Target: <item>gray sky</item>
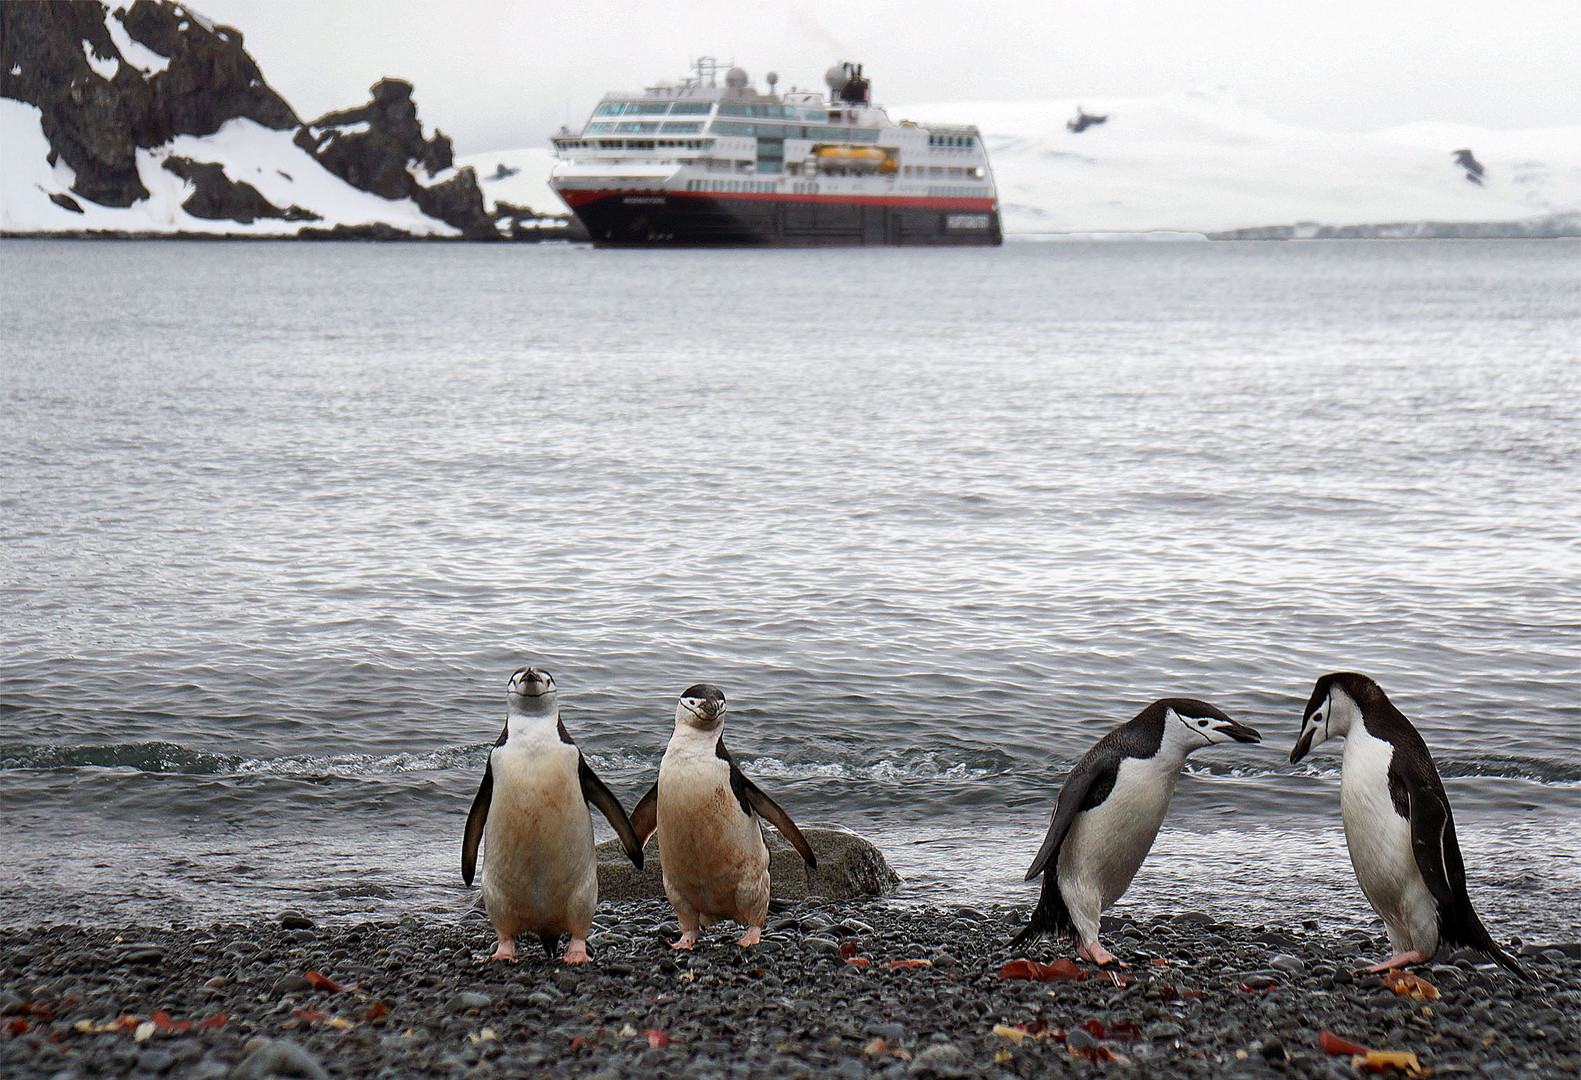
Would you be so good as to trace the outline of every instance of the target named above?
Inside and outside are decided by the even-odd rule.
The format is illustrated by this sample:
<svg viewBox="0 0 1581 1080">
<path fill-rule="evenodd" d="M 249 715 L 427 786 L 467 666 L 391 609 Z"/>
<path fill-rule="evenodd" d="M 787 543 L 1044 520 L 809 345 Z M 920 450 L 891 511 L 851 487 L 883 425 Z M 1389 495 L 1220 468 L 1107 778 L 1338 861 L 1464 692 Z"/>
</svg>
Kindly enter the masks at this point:
<svg viewBox="0 0 1581 1080">
<path fill-rule="evenodd" d="M 1425 119 L 1501 128 L 1581 125 L 1581 0 L 1013 0 L 997 3 L 693 0 L 200 0 L 194 10 L 240 30 L 266 78 L 306 118 L 360 103 L 378 78 L 395 75 L 415 84 L 420 120 L 453 136 L 458 154 L 539 144 L 562 122 L 580 124 L 602 93 L 681 78 L 697 54 L 737 61 L 758 81 L 768 69 L 779 72 L 782 86 L 821 86 L 821 72 L 841 59 L 863 62 L 879 103 L 1143 96 L 1178 90 L 1229 89 L 1246 105 L 1291 124 L 1356 132 Z"/>
</svg>

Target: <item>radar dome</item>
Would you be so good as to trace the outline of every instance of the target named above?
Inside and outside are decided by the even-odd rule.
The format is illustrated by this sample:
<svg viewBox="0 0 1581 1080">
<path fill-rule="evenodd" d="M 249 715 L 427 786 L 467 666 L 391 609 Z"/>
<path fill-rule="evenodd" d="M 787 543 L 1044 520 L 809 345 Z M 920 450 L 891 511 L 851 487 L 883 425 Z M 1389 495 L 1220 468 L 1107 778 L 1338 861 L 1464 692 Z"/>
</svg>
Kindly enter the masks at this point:
<svg viewBox="0 0 1581 1080">
<path fill-rule="evenodd" d="M 732 67 L 726 74 L 725 80 L 727 88 L 738 90 L 744 89 L 749 83 L 749 75 L 742 67 Z"/>
<path fill-rule="evenodd" d="M 843 88 L 847 80 L 847 74 L 844 65 L 836 65 L 831 67 L 826 71 L 825 78 L 826 85 L 832 90 L 837 91 Z"/>
</svg>

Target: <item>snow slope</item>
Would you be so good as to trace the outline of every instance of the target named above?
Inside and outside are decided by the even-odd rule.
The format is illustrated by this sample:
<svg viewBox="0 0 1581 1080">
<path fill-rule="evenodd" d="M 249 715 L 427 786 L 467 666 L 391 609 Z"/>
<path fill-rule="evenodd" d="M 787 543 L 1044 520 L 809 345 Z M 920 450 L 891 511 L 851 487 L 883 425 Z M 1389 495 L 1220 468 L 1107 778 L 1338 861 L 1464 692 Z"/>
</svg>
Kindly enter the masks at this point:
<svg viewBox="0 0 1581 1080">
<path fill-rule="evenodd" d="M 1033 234 L 1157 231 L 1202 232 L 1305 223 L 1342 226 L 1410 222 L 1508 222 L 1581 212 L 1581 128 L 1495 132 L 1457 125 L 1421 124 L 1362 135 L 1314 131 L 1277 123 L 1220 95 L 1180 94 L 1154 98 L 1010 103 L 951 103 L 889 109 L 892 119 L 977 125 L 984 134 L 996 178 L 1006 233 Z M 1486 168 L 1482 186 L 1467 181 L 1453 154 L 1468 147 Z M 1078 135 L 1065 127 L 1080 109 L 1109 118 Z"/>
<path fill-rule="evenodd" d="M 554 162 L 552 151 L 547 147 L 488 152 L 458 156 L 454 163 L 457 168 L 473 166 L 484 196 L 486 210 L 492 212 L 497 204 L 503 202 L 519 207 L 529 207 L 539 214 L 562 215 L 569 211 L 547 183 Z M 507 170 L 516 170 L 515 174 L 501 179 L 495 179 L 501 165 Z"/>
<path fill-rule="evenodd" d="M 40 126 L 40 110 L 13 99 L 0 99 L 0 231 L 15 233 L 106 231 L 137 233 L 194 233 L 259 236 L 293 235 L 306 224 L 316 228 L 384 223 L 417 235 L 459 235 L 459 231 L 422 213 L 410 199 L 391 201 L 349 186 L 292 143 L 292 131 L 273 131 L 244 118 L 227 121 L 212 137 L 179 136 L 164 146 L 136 152 L 139 175 L 151 197 L 126 208 L 109 208 L 72 196 L 83 212 L 77 214 L 50 201 L 50 194 L 70 195 L 75 173 L 61 161 L 52 168 L 46 160 L 51 150 Z M 281 210 L 294 204 L 322 216 L 322 221 L 301 223 L 265 218 L 248 225 L 189 216 L 180 205 L 193 192 L 190 185 L 162 167 L 162 162 L 171 155 L 223 164 L 229 180 L 249 183 Z"/>
</svg>

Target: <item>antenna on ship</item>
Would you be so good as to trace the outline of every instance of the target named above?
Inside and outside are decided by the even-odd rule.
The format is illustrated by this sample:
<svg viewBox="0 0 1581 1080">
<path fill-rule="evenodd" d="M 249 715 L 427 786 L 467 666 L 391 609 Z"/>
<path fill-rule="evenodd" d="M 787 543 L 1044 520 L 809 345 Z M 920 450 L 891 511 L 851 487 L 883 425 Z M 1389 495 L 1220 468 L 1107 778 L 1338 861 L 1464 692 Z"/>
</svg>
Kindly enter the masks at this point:
<svg viewBox="0 0 1581 1080">
<path fill-rule="evenodd" d="M 776 72 L 770 71 L 765 76 L 765 81 L 767 85 L 769 93 L 771 96 L 775 93 L 775 89 L 778 81 L 778 76 Z"/>
</svg>

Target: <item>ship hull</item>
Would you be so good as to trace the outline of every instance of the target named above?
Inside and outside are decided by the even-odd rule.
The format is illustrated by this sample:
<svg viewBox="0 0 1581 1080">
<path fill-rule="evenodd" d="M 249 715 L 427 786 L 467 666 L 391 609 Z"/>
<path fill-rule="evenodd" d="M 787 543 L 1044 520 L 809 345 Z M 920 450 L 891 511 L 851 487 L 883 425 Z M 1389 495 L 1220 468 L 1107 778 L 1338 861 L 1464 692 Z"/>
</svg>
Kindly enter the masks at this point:
<svg viewBox="0 0 1581 1080">
<path fill-rule="evenodd" d="M 637 193 L 569 189 L 559 193 L 586 228 L 595 247 L 804 247 L 880 245 L 911 246 L 991 246 L 1003 243 L 997 206 L 992 199 L 854 198 L 663 192 Z"/>
</svg>

